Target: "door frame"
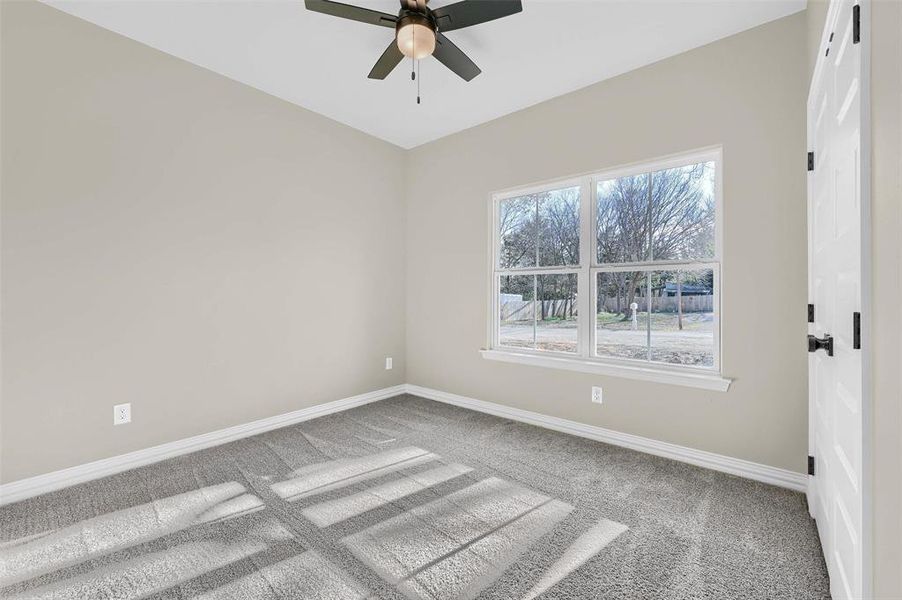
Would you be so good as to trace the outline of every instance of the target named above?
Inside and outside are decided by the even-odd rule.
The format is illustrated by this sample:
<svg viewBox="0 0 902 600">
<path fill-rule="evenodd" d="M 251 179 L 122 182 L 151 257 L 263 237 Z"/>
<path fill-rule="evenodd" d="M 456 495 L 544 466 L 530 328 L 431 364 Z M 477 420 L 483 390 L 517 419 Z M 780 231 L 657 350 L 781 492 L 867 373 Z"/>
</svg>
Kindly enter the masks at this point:
<svg viewBox="0 0 902 600">
<path fill-rule="evenodd" d="M 861 219 L 860 223 L 861 301 L 861 371 L 862 379 L 861 402 L 861 537 L 860 542 L 861 592 L 863 599 L 873 596 L 873 462 L 872 343 L 872 267 L 871 244 L 872 236 L 871 203 L 871 88 L 870 80 L 871 46 L 871 0 L 857 0 L 860 9 L 860 108 L 861 112 L 860 133 L 860 183 Z M 809 151 L 816 150 L 811 148 L 811 133 L 808 129 L 809 124 L 810 98 L 821 77 L 828 57 L 826 53 L 838 14 L 838 3 L 831 0 L 818 48 L 817 58 L 806 101 L 806 143 Z M 806 188 L 806 200 L 808 211 L 808 297 L 813 298 L 810 278 L 812 253 L 811 178 L 809 173 Z M 814 424 L 810 390 L 808 401 L 809 419 L 808 441 L 809 455 L 813 455 L 813 442 Z M 806 496 L 813 516 L 813 504 L 820 501 L 816 494 L 813 478 L 809 476 Z M 809 364 L 809 389 L 812 383 Z"/>
</svg>

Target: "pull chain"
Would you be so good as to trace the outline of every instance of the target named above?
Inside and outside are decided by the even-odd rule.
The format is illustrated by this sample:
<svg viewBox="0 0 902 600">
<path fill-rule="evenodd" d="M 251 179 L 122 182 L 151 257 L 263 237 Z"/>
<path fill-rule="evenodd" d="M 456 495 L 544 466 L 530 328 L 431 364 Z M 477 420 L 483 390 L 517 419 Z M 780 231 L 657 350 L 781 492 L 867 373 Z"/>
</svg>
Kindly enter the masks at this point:
<svg viewBox="0 0 902 600">
<path fill-rule="evenodd" d="M 415 57 L 414 53 L 411 53 L 411 80 L 416 81 L 417 89 L 417 94 L 416 101 L 419 106 L 421 101 L 420 96 L 420 79 L 418 75 L 420 67 L 420 61 Z M 416 49 L 415 40 L 415 35 L 416 29 L 414 28 L 412 35 L 413 48 Z"/>
</svg>

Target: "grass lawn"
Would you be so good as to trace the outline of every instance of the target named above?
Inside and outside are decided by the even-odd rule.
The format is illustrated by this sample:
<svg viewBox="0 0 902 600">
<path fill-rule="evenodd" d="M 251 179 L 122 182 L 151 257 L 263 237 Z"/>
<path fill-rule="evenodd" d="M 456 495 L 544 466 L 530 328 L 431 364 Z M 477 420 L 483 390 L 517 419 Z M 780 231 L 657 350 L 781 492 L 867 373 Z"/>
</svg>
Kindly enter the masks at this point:
<svg viewBox="0 0 902 600">
<path fill-rule="evenodd" d="M 653 331 L 679 331 L 677 313 L 654 312 L 649 315 L 640 312 L 637 316 L 640 329 L 645 329 L 648 317 L 651 317 L 651 326 Z M 683 331 L 704 331 L 711 330 L 713 326 L 713 313 L 683 313 Z M 632 326 L 630 319 L 623 320 L 623 314 L 602 312 L 597 315 L 597 322 L 602 328 L 610 330 L 630 330 Z"/>
</svg>

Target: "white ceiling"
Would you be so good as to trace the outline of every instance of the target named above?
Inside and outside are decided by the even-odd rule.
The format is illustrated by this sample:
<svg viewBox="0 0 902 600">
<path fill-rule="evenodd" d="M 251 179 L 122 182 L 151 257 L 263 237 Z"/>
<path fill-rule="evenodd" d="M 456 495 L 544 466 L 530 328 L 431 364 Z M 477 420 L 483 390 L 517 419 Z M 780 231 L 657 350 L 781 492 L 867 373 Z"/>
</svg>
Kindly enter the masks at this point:
<svg viewBox="0 0 902 600">
<path fill-rule="evenodd" d="M 367 80 L 368 72 L 392 38 L 393 30 L 306 11 L 302 0 L 44 0 L 47 4 L 133 39 L 326 116 L 404 148 L 410 148 L 804 9 L 807 0 L 523 0 L 523 13 L 447 34 L 484 71 L 471 82 L 464 82 L 431 57 L 421 63 L 422 105 L 415 105 L 416 87 L 410 79 L 410 61 L 405 61 L 384 81 Z M 386 12 L 397 13 L 399 0 L 342 0 Z M 455 0 L 432 0 L 433 8 Z"/>
</svg>

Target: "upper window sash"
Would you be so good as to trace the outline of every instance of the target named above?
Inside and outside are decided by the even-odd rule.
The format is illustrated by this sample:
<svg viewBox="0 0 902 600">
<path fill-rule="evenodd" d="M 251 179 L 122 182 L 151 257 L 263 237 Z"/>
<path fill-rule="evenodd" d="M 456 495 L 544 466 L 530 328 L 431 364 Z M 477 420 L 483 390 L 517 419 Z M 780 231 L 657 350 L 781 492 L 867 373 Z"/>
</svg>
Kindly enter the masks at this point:
<svg viewBox="0 0 902 600">
<path fill-rule="evenodd" d="M 592 231 L 588 239 L 592 267 L 616 265 L 632 266 L 647 264 L 673 265 L 706 262 L 719 262 L 722 254 L 722 152 L 720 148 L 714 148 L 654 161 L 638 163 L 598 172 L 587 177 L 590 195 L 589 216 Z M 713 179 L 711 193 L 713 201 L 713 253 L 700 257 L 660 258 L 652 254 L 654 231 L 649 227 L 647 232 L 648 238 L 645 256 L 629 256 L 627 260 L 611 261 L 600 261 L 598 253 L 598 210 L 599 206 L 598 189 L 599 183 L 628 177 L 647 176 L 683 167 L 697 165 L 703 163 L 713 163 Z"/>
<path fill-rule="evenodd" d="M 588 187 L 583 178 L 553 181 L 546 184 L 499 193 L 493 196 L 493 270 L 497 272 L 522 271 L 572 270 L 586 265 L 588 256 L 584 256 L 584 222 L 588 217 Z"/>
<path fill-rule="evenodd" d="M 492 261 L 493 272 L 523 271 L 556 269 L 567 270 L 588 266 L 595 267 L 610 265 L 671 264 L 702 262 L 719 262 L 722 254 L 722 152 L 719 147 L 649 162 L 643 162 L 580 176 L 562 179 L 535 185 L 504 190 L 492 195 L 493 207 L 492 240 L 493 244 Z M 660 259 L 653 256 L 636 260 L 613 262 L 598 261 L 597 218 L 598 201 L 597 188 L 599 182 L 626 177 L 654 173 L 711 161 L 714 165 L 713 197 L 714 201 L 714 250 L 712 255 L 691 259 Z M 515 198 L 558 191 L 567 188 L 579 188 L 579 229 L 580 233 L 579 262 L 555 265 L 542 265 L 538 255 L 529 265 L 507 266 L 501 263 L 502 234 L 500 230 L 502 202 Z"/>
</svg>

